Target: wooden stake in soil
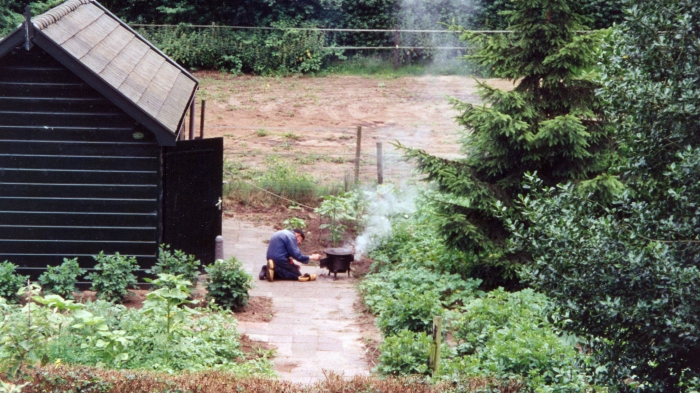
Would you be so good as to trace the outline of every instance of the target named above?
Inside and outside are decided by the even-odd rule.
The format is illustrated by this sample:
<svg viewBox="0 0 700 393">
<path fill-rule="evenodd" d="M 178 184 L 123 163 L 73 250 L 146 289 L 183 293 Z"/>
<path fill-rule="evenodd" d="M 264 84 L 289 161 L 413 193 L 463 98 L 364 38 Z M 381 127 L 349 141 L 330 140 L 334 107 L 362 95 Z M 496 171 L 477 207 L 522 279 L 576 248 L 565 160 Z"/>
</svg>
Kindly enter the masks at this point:
<svg viewBox="0 0 700 393">
<path fill-rule="evenodd" d="M 190 120 L 189 135 L 189 139 L 192 140 L 194 139 L 195 117 L 195 109 L 196 103 L 194 98 L 191 103 L 190 112 Z"/>
<path fill-rule="evenodd" d="M 361 144 L 362 130 L 362 126 L 358 126 L 357 129 L 357 134 L 355 164 L 355 185 L 359 184 L 360 157 L 361 153 Z"/>
<path fill-rule="evenodd" d="M 435 316 L 433 321 L 432 340 L 431 346 L 429 350 L 429 354 L 428 365 L 432 371 L 434 376 L 439 370 L 439 366 L 441 353 L 442 325 L 442 316 Z"/>
<path fill-rule="evenodd" d="M 206 102 L 205 100 L 202 100 L 200 124 L 200 134 L 199 138 L 203 140 L 204 132 L 205 114 Z"/>
<path fill-rule="evenodd" d="M 378 184 L 383 184 L 383 161 L 382 144 L 381 142 L 377 142 L 377 168 Z"/>
<path fill-rule="evenodd" d="M 398 26 L 395 26 L 394 39 L 395 48 L 394 51 L 394 70 L 398 70 L 399 56 L 399 33 Z"/>
</svg>

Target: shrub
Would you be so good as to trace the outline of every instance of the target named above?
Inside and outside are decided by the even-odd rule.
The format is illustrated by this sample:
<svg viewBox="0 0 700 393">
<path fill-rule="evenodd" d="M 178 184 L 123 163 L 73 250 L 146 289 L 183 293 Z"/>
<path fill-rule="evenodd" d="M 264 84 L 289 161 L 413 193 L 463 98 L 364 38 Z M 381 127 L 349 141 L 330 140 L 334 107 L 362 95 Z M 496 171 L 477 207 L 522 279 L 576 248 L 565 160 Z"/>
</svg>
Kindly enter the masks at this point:
<svg viewBox="0 0 700 393">
<path fill-rule="evenodd" d="M 378 315 L 377 324 L 383 333 L 388 335 L 395 334 L 402 330 L 408 330 L 416 332 L 426 332 L 431 329 L 434 316 L 442 316 L 443 310 L 439 296 L 436 292 L 430 291 L 424 293 L 410 292 L 401 292 L 394 298 L 388 298 L 384 304 L 382 312 Z"/>
<path fill-rule="evenodd" d="M 496 377 L 500 380 L 522 380 L 523 384 L 533 391 L 582 392 L 590 388 L 591 376 L 585 372 L 593 359 L 577 351 L 576 346 L 581 345 L 581 340 L 574 336 L 561 335 L 558 331 L 548 320 L 551 314 L 549 302 L 545 296 L 528 289 L 513 294 L 498 288 L 482 298 L 475 299 L 464 307 L 463 313 L 455 324 L 454 337 L 458 340 L 457 357 L 445 361 L 440 372 L 446 375 L 471 377 L 480 376 Z"/>
<path fill-rule="evenodd" d="M 161 245 L 159 249 L 159 256 L 156 265 L 146 272 L 156 275 L 164 273 L 174 275 L 181 275 L 186 280 L 190 282 L 192 286 L 196 285 L 200 270 L 200 261 L 195 259 L 195 255 L 189 255 L 180 250 L 170 251 L 168 245 Z"/>
<path fill-rule="evenodd" d="M 431 340 L 424 331 L 418 333 L 406 330 L 402 330 L 391 336 L 386 337 L 384 341 L 379 348 L 381 352 L 379 359 L 379 364 L 376 369 L 380 374 L 392 375 L 428 374 L 429 370 L 427 365 L 428 351 L 430 346 Z"/>
<path fill-rule="evenodd" d="M 252 277 L 243 270 L 241 262 L 234 257 L 227 261 L 218 260 L 213 264 L 205 267 L 207 274 L 207 299 L 213 299 L 221 306 L 227 309 L 237 310 L 248 305 L 249 291 L 252 287 L 251 283 Z"/>
<path fill-rule="evenodd" d="M 242 72 L 266 75 L 274 74 L 311 73 L 320 71 L 325 58 L 333 54 L 332 50 L 325 49 L 325 34 L 317 31 L 303 30 L 281 30 L 245 31 L 225 29 L 202 29 L 181 25 L 172 27 L 157 27 L 139 28 L 139 33 L 152 42 L 177 62 L 189 68 L 214 68 L 237 74 Z M 272 27 L 286 28 L 291 26 L 284 22 L 276 22 Z"/>
<path fill-rule="evenodd" d="M 85 278 L 92 281 L 92 290 L 97 291 L 97 298 L 113 302 L 121 301 L 128 293 L 128 288 L 137 285 L 137 278 L 132 272 L 139 268 L 135 257 L 120 255 L 118 252 L 113 255 L 105 255 L 103 251 L 92 257 L 98 262 L 95 266 L 96 271 L 87 275 Z"/>
<path fill-rule="evenodd" d="M 412 294 L 418 294 L 431 292 L 437 294 L 443 306 L 450 308 L 464 304 L 483 292 L 477 290 L 480 280 L 464 280 L 457 275 L 442 274 L 430 271 L 422 267 L 412 269 L 399 269 L 371 275 L 360 284 L 360 288 L 364 301 L 373 312 L 380 314 L 386 309 L 387 302 L 403 293 Z"/>
<path fill-rule="evenodd" d="M 8 261 L 0 262 L 0 296 L 11 302 L 16 302 L 19 300 L 17 292 L 25 285 L 29 277 L 16 274 L 16 265 Z"/>
<path fill-rule="evenodd" d="M 285 220 L 284 220 L 283 224 L 285 229 L 293 230 L 294 229 L 304 229 L 308 226 L 305 220 L 297 217 L 293 217 Z"/>
<path fill-rule="evenodd" d="M 73 294 L 78 277 L 84 275 L 86 271 L 80 268 L 76 258 L 72 259 L 64 258 L 63 263 L 58 266 L 47 266 L 47 271 L 40 275 L 38 280 L 42 286 L 43 290 L 47 293 L 59 295 L 65 299 L 74 299 Z"/>
</svg>

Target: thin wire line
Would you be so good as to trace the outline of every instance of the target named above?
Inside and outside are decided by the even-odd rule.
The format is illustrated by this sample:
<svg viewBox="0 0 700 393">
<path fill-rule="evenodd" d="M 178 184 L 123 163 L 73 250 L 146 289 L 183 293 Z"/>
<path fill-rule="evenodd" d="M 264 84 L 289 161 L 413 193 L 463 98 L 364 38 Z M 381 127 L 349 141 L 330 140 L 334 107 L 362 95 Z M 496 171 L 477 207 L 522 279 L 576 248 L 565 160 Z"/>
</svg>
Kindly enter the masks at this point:
<svg viewBox="0 0 700 393">
<path fill-rule="evenodd" d="M 465 32 L 492 34 L 514 33 L 510 30 L 431 30 L 409 29 L 360 29 L 338 28 L 307 28 L 285 27 L 240 26 L 216 25 L 183 25 L 161 24 L 129 24 L 129 26 L 138 27 L 179 27 L 202 28 L 221 28 L 230 29 L 253 30 L 273 30 L 296 31 L 312 31 L 335 32 L 374 32 L 393 33 L 397 32 L 402 33 L 411 33 L 458 34 Z"/>
</svg>

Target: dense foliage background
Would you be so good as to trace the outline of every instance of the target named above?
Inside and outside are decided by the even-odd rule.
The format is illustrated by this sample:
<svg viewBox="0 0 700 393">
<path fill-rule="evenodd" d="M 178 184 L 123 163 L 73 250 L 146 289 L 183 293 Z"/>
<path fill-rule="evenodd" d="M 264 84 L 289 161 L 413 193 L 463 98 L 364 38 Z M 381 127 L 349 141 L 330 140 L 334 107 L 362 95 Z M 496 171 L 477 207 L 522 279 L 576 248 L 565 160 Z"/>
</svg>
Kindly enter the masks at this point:
<svg viewBox="0 0 700 393">
<path fill-rule="evenodd" d="M 231 1 L 193 0 L 122 1 L 105 0 L 102 4 L 128 23 L 181 25 L 177 28 L 150 28 L 138 30 L 177 61 L 190 68 L 212 68 L 261 74 L 278 73 L 306 73 L 319 71 L 332 60 L 359 53 L 364 55 L 393 56 L 390 51 L 373 52 L 349 50 L 335 51 L 323 48 L 338 46 L 349 47 L 394 46 L 394 32 L 337 32 L 331 33 L 217 29 L 185 27 L 195 25 L 278 27 L 313 27 L 357 29 L 445 29 L 452 24 L 471 29 L 504 29 L 508 27 L 508 19 L 502 12 L 512 10 L 512 2 L 504 0 L 242 0 Z M 573 10 L 587 16 L 582 28 L 604 28 L 620 20 L 621 1 L 584 0 L 570 4 Z M 461 46 L 457 34 L 438 34 L 402 33 L 401 46 Z M 0 36 L 12 31 L 22 20 L 22 11 L 27 0 L 0 0 Z M 453 60 L 460 53 L 422 49 L 400 51 L 401 62 L 441 59 L 446 56 Z M 37 15 L 62 2 L 61 0 L 39 0 L 32 3 L 32 13 Z"/>
</svg>

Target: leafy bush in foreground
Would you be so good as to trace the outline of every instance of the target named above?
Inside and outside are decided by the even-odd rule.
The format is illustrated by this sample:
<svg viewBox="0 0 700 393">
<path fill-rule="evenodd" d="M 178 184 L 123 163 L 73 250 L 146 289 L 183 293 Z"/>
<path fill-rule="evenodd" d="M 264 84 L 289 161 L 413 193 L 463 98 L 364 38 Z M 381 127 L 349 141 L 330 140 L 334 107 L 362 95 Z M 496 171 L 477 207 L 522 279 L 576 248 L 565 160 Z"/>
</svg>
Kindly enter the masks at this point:
<svg viewBox="0 0 700 393">
<path fill-rule="evenodd" d="M 92 281 L 92 290 L 96 291 L 98 299 L 116 302 L 121 301 L 128 293 L 128 288 L 137 285 L 137 278 L 132 272 L 139 268 L 135 257 L 120 255 L 118 252 L 113 255 L 105 255 L 103 251 L 93 257 L 97 262 L 94 272 L 87 275 L 86 278 Z"/>
<path fill-rule="evenodd" d="M 474 376 L 494 376 L 501 380 L 518 379 L 526 386 L 535 389 L 551 389 L 561 392 L 580 392 L 590 388 L 591 377 L 586 372 L 586 368 L 592 359 L 578 352 L 576 347 L 581 342 L 576 337 L 560 334 L 554 325 L 548 321 L 552 313 L 549 302 L 545 296 L 529 289 L 512 293 L 499 289 L 490 292 L 484 297 L 476 298 L 464 307 L 454 326 L 454 336 L 460 344 L 456 347 L 457 354 L 443 365 L 441 372 L 447 375 Z"/>
<path fill-rule="evenodd" d="M 47 270 L 38 277 L 39 282 L 46 293 L 59 295 L 65 299 L 74 299 L 73 293 L 79 277 L 85 274 L 85 270 L 80 268 L 76 258 L 70 259 L 64 258 L 63 263 L 58 266 L 47 266 Z"/>
<path fill-rule="evenodd" d="M 3 321 L 0 325 L 0 368 L 14 373 L 21 364 L 31 367 L 52 362 L 122 369 L 160 370 L 170 373 L 214 369 L 243 374 L 271 375 L 271 364 L 265 357 L 247 362 L 243 361 L 236 327 L 237 322 L 233 314 L 212 304 L 197 311 L 179 306 L 189 295 L 187 286 L 181 283 L 176 290 L 164 287 L 154 292 L 141 309 L 131 309 L 100 300 L 93 303 L 79 304 L 56 295 L 32 296 L 33 301 L 23 306 L 9 305 L 0 300 Z M 33 287 L 29 289 L 36 295 L 41 289 Z"/>
<path fill-rule="evenodd" d="M 402 330 L 393 335 L 386 337 L 379 348 L 381 352 L 376 370 L 381 374 L 386 375 L 401 375 L 428 374 L 429 370 L 426 362 L 428 350 L 431 342 L 431 338 L 427 336 L 425 332 L 418 333 L 407 330 Z"/>
<path fill-rule="evenodd" d="M 429 233 L 430 225 L 416 230 L 424 219 L 421 212 L 408 220 L 399 219 L 401 223 L 395 237 L 387 240 L 371 254 L 386 258 L 376 272 L 370 273 L 359 286 L 364 302 L 377 316 L 377 323 L 385 336 L 376 370 L 384 375 L 427 374 L 428 341 L 424 333 L 429 332 L 434 316 L 443 315 L 445 329 L 450 331 L 457 344 L 455 348 L 443 350 L 439 374 L 433 376 L 433 380 L 450 380 L 458 386 L 462 381 L 477 377 L 487 378 L 520 386 L 530 391 L 579 392 L 594 389 L 592 374 L 592 358 L 576 349 L 583 343 L 578 338 L 561 333 L 553 323 L 559 317 L 545 296 L 528 289 L 517 292 L 507 292 L 501 288 L 487 293 L 479 290 L 480 281 L 431 270 L 427 267 L 438 265 L 423 264 L 417 255 L 409 258 L 398 250 L 422 249 L 421 242 L 434 236 Z M 433 252 L 429 258 L 441 259 Z"/>
<path fill-rule="evenodd" d="M 184 279 L 190 282 L 191 286 L 195 286 L 199 275 L 200 261 L 196 259 L 194 255 L 189 255 L 179 249 L 171 253 L 169 245 L 161 245 L 159 248 L 159 254 L 156 265 L 146 272 L 156 275 L 163 273 L 174 275 L 182 275 Z"/>
<path fill-rule="evenodd" d="M 213 264 L 205 267 L 207 274 L 207 299 L 212 299 L 219 305 L 225 309 L 238 310 L 248 305 L 249 291 L 252 287 L 251 283 L 252 277 L 243 270 L 242 263 L 234 257 L 226 261 L 222 260 L 218 260 Z"/>
<path fill-rule="evenodd" d="M 16 265 L 8 261 L 0 262 L 0 297 L 4 298 L 11 302 L 19 301 L 17 293 L 26 283 L 29 277 L 16 274 Z"/>
</svg>

